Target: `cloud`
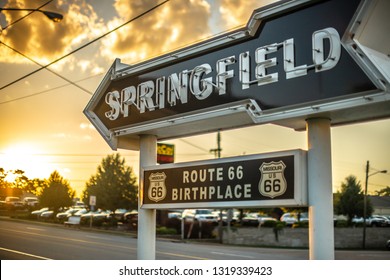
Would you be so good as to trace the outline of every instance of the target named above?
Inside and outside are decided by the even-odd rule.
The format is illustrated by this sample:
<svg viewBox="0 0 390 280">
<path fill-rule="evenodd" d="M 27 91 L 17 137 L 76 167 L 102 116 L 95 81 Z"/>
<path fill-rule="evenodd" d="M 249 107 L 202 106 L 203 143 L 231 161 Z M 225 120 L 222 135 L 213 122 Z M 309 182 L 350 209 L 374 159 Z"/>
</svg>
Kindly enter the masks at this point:
<svg viewBox="0 0 390 280">
<path fill-rule="evenodd" d="M 243 0 L 239 1 L 225 0 L 220 0 L 220 6 L 219 10 L 222 18 L 225 23 L 225 27 L 228 29 L 233 28 L 237 26 L 242 25 L 247 23 L 253 11 L 258 8 L 279 1 L 277 0 Z"/>
<path fill-rule="evenodd" d="M 47 64 L 69 52 L 76 47 L 96 37 L 96 33 L 101 33 L 105 30 L 105 26 L 103 22 L 96 14 L 92 6 L 88 4 L 83 0 L 74 0 L 70 1 L 54 1 L 42 8 L 42 10 L 60 13 L 63 15 L 63 20 L 58 23 L 54 23 L 41 13 L 35 12 L 15 24 L 11 25 L 2 32 L 1 40 L 8 45 L 42 64 Z M 24 63 L 29 62 L 24 58 L 3 46 L 0 49 L 0 62 L 17 63 Z M 27 8 L 37 8 L 47 1 L 38 1 L 16 0 L 9 0 L 6 7 L 18 8 L 22 9 Z M 7 24 L 10 24 L 28 13 L 24 11 L 3 11 Z"/>
<path fill-rule="evenodd" d="M 164 53 L 192 42 L 200 37 L 204 37 L 210 34 L 210 29 L 208 23 L 210 15 L 210 6 L 206 0 L 188 0 L 186 1 L 170 1 L 147 15 L 139 19 L 134 21 L 103 40 L 103 54 L 112 60 L 118 56 L 126 62 L 137 61 Z M 117 26 L 126 21 L 137 16 L 161 2 L 156 0 L 144 1 L 122 0 L 117 0 L 114 6 L 117 11 L 118 16 L 109 23 L 110 26 Z"/>
<path fill-rule="evenodd" d="M 209 36 L 216 31 L 222 31 L 246 23 L 253 10 L 263 4 L 274 2 L 276 0 L 214 0 L 182 0 L 178 1 L 170 1 L 146 15 L 132 22 L 77 53 L 53 65 L 53 69 L 57 71 L 65 69 L 76 73 L 78 71 L 94 74 L 118 57 L 122 59 L 124 63 L 132 63 L 166 53 Z M 1 34 L 0 40 L 42 64 L 47 64 L 109 31 L 129 20 L 141 14 L 162 2 L 162 0 L 110 0 L 113 2 L 81 0 L 58 0 L 46 5 L 42 10 L 57 12 L 64 16 L 62 21 L 58 23 L 52 22 L 41 13 L 35 12 L 24 19 L 4 30 Z M 30 63 L 29 61 L 4 46 L 0 46 L 0 63 L 4 62 L 16 64 Z M 41 6 L 46 0 L 29 1 L 25 0 L 9 0 L 5 7 L 22 8 L 35 8 Z M 22 17 L 28 12 L 2 11 L 8 24 Z"/>
</svg>

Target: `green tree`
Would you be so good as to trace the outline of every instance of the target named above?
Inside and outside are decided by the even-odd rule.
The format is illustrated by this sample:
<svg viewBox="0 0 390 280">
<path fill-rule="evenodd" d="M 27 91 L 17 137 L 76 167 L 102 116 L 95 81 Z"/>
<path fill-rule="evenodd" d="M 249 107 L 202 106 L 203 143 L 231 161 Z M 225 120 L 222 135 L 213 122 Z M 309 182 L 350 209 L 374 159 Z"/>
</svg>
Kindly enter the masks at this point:
<svg viewBox="0 0 390 280">
<path fill-rule="evenodd" d="M 25 188 L 28 184 L 29 180 L 27 176 L 24 175 L 25 172 L 22 170 L 18 169 L 13 171 L 13 174 L 16 175 L 16 176 L 13 183 L 15 188 L 22 189 L 20 190 L 25 190 Z"/>
<path fill-rule="evenodd" d="M 388 186 L 378 191 L 376 191 L 377 195 L 380 196 L 390 196 L 390 186 Z"/>
<path fill-rule="evenodd" d="M 0 168 L 0 187 L 1 189 L 5 189 L 9 187 L 10 187 L 11 183 L 10 183 L 5 180 L 8 174 L 8 170 L 7 172 L 4 168 Z"/>
<path fill-rule="evenodd" d="M 24 191 L 25 191 L 34 195 L 39 196 L 41 195 L 43 191 L 47 186 L 47 180 L 40 179 L 38 178 L 33 178 L 35 179 L 30 179 L 24 187 Z"/>
<path fill-rule="evenodd" d="M 137 209 L 138 201 L 137 195 L 138 191 L 137 183 L 137 179 L 133 172 L 133 168 L 126 166 L 125 159 L 121 157 L 118 153 L 106 156 L 98 167 L 96 174 L 90 177 L 83 192 L 83 200 L 85 204 L 89 204 L 89 196 L 96 196 L 96 208 L 114 210 L 119 208 L 132 209 Z"/>
<path fill-rule="evenodd" d="M 351 176 L 346 177 L 345 181 L 341 185 L 341 191 L 336 194 L 337 199 L 334 202 L 335 212 L 340 215 L 346 215 L 348 218 L 349 223 L 354 216 L 362 217 L 364 210 L 364 194 L 362 190 L 360 182 L 359 183 L 354 175 L 349 175 Z M 373 208 L 368 198 L 367 203 L 367 215 L 369 216 L 372 214 Z"/>
<path fill-rule="evenodd" d="M 62 207 L 67 207 L 73 205 L 73 199 L 75 195 L 75 191 L 71 189 L 69 182 L 65 179 L 55 170 L 46 181 L 46 185 L 43 189 L 41 194 L 39 198 L 41 206 L 48 207 L 52 208 L 56 210 Z"/>
</svg>

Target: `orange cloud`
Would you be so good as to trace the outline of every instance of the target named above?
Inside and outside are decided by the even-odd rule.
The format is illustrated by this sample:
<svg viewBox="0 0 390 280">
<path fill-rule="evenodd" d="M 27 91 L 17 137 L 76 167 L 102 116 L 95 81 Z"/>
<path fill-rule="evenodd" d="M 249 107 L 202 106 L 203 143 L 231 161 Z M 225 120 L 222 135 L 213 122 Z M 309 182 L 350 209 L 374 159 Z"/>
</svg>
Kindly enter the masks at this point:
<svg viewBox="0 0 390 280">
<path fill-rule="evenodd" d="M 4 43 L 42 64 L 46 64 L 67 53 L 76 47 L 92 39 L 95 35 L 94 30 L 104 30 L 104 26 L 97 16 L 92 6 L 88 4 L 83 0 L 74 0 L 72 1 L 54 1 L 42 8 L 43 10 L 60 13 L 64 16 L 62 21 L 58 23 L 53 22 L 40 12 L 35 12 L 15 24 L 10 26 L 3 31 L 0 38 Z M 0 47 L 0 62 L 17 63 L 26 63 L 27 60 L 4 46 Z M 42 5 L 46 0 L 37 1 L 17 0 L 10 0 L 5 7 L 23 9 L 32 8 L 36 8 Z M 28 13 L 25 11 L 3 11 L 7 25 L 15 21 Z"/>
<path fill-rule="evenodd" d="M 120 29 L 114 34 L 108 37 L 103 40 L 104 55 L 109 56 L 112 60 L 118 56 L 128 62 L 140 60 L 161 54 L 192 42 L 200 37 L 203 37 L 210 34 L 210 29 L 208 23 L 210 15 L 210 6 L 206 0 L 189 0 L 187 1 L 171 1 L 141 18 Z M 156 0 L 146 1 L 117 0 L 114 6 L 118 13 L 118 17 L 108 23 L 112 26 L 117 26 L 121 23 L 133 18 L 151 8 L 161 2 Z"/>
<path fill-rule="evenodd" d="M 61 69 L 65 68 L 69 71 L 78 71 L 94 73 L 104 65 L 111 62 L 117 57 L 122 59 L 124 63 L 132 63 L 165 53 L 199 40 L 216 32 L 220 32 L 246 23 L 253 10 L 264 4 L 268 4 L 276 0 L 270 0 L 183 0 L 178 1 L 170 1 L 150 13 L 132 22 L 85 49 L 53 65 L 54 69 Z M 36 12 L 6 29 L 0 34 L 0 40 L 10 46 L 42 64 L 47 64 L 56 59 L 85 44 L 162 2 L 162 0 L 137 1 L 133 0 L 112 0 L 112 4 L 107 2 L 79 0 L 58 0 L 46 5 L 42 10 L 57 12 L 64 16 L 61 22 L 55 23 L 46 18 L 43 14 Z M 13 63 L 30 63 L 29 61 L 4 46 L 0 46 L 0 62 Z M 20 8 L 37 8 L 47 1 L 10 0 L 5 7 Z M 17 12 L 3 11 L 7 24 L 12 23 L 28 12 Z M 112 8 L 111 12 L 106 11 L 108 7 Z"/>
<path fill-rule="evenodd" d="M 220 12 L 225 24 L 226 29 L 234 28 L 234 27 L 245 24 L 247 23 L 253 11 L 258 8 L 278 1 L 280 0 L 240 0 L 242 1 L 236 0 L 235 1 L 229 0 L 220 0 Z"/>
</svg>

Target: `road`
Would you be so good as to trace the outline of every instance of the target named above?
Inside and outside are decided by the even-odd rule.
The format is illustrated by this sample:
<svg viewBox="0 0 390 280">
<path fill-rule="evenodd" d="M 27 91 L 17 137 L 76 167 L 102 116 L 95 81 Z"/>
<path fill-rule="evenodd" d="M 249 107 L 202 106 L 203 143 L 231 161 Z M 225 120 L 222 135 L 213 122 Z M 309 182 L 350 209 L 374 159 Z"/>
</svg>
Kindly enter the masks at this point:
<svg viewBox="0 0 390 280">
<path fill-rule="evenodd" d="M 75 228 L 69 228 L 59 225 L 52 225 L 39 223 L 23 222 L 1 219 L 0 224 L 0 260 L 29 260 L 42 259 L 65 260 L 137 260 L 137 239 L 130 235 L 96 231 L 82 230 Z M 158 239 L 156 243 L 156 260 L 306 260 L 310 257 L 307 249 L 286 249 L 264 248 L 232 246 L 209 243 L 187 242 L 174 241 L 165 239 Z M 390 260 L 390 251 L 336 251 L 336 259 L 353 260 Z"/>
</svg>

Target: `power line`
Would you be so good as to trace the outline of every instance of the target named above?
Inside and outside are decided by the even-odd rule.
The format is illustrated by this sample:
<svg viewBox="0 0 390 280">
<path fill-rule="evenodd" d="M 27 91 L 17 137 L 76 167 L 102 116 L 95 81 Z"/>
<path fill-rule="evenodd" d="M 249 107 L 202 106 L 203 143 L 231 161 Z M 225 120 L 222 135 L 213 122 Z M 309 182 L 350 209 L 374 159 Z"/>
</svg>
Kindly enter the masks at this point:
<svg viewBox="0 0 390 280">
<path fill-rule="evenodd" d="M 21 77 L 16 80 L 5 85 L 0 88 L 0 91 L 26 78 L 50 66 L 71 55 L 92 44 L 97 41 L 114 32 L 126 25 L 140 18 L 156 9 L 170 1 L 166 0 L 159 4 L 158 4 L 142 13 L 135 17 L 122 24 L 102 35 L 85 44 L 63 56 L 40 68 L 28 74 Z"/>
<path fill-rule="evenodd" d="M 29 12 L 29 13 L 13 22 L 12 22 L 3 28 L 1 29 L 4 30 L 20 21 L 27 17 L 38 10 L 42 8 L 54 0 L 49 0 L 49 1 L 45 3 L 39 7 L 35 9 L 34 10 Z"/>
<path fill-rule="evenodd" d="M 208 154 L 209 152 L 210 151 L 202 147 L 196 145 L 186 140 L 182 139 L 177 139 L 185 143 L 198 149 L 207 153 Z"/>
<path fill-rule="evenodd" d="M 65 87 L 69 86 L 71 84 L 65 84 L 63 85 L 62 85 L 49 89 L 35 93 L 10 100 L 0 102 L 0 105 L 9 103 L 24 99 L 47 93 L 51 91 L 59 89 Z M 72 83 L 78 83 L 95 77 L 103 74 L 105 73 L 101 73 L 82 79 L 78 80 Z"/>
<path fill-rule="evenodd" d="M 34 63 L 41 67 L 42 69 L 46 69 L 48 71 L 64 80 L 85 92 L 91 95 L 92 95 L 92 92 L 84 88 L 63 76 L 48 68 L 24 54 L 10 46 L 1 41 L 0 42 L 0 43 L 13 51 L 24 57 Z"/>
</svg>

